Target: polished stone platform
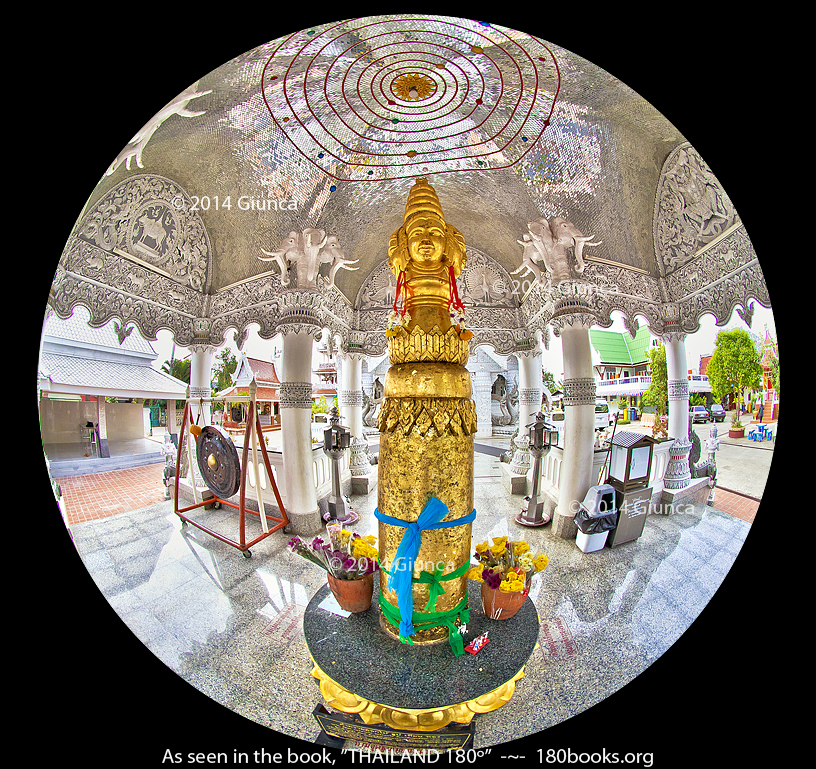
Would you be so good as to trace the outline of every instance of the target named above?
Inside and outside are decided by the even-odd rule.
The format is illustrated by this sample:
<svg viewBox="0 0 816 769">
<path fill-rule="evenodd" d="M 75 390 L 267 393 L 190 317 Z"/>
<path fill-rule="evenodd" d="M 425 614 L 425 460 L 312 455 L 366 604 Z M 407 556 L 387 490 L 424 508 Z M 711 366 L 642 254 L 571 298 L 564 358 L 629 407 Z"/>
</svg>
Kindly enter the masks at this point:
<svg viewBox="0 0 816 769">
<path fill-rule="evenodd" d="M 468 702 L 484 696 L 513 680 L 531 656 L 539 634 L 539 620 L 534 604 L 528 599 L 515 616 L 507 620 L 493 620 L 485 616 L 481 606 L 480 585 L 474 582 L 469 583 L 469 619 L 463 639 L 465 645 L 486 631 L 490 640 L 477 654 L 454 655 L 447 641 L 431 645 L 413 645 L 400 643 L 386 633 L 380 625 L 379 588 L 377 581 L 370 610 L 345 617 L 321 607 L 331 595 L 328 585 L 321 587 L 307 606 L 303 620 L 303 631 L 309 652 L 320 669 L 335 682 L 362 699 L 394 709 L 432 710 Z"/>
<path fill-rule="evenodd" d="M 252 559 L 190 525 L 182 528 L 171 501 L 70 527 L 69 538 L 52 498 L 41 509 L 51 512 L 51 550 L 41 550 L 29 569 L 41 568 L 53 600 L 53 574 L 69 589 L 68 599 L 56 601 L 61 612 L 42 635 L 42 658 L 65 661 L 55 685 L 61 716 L 79 734 L 92 723 L 96 733 L 112 733 L 126 724 L 143 735 L 132 751 L 136 761 L 159 763 L 164 750 L 255 750 L 288 737 L 301 751 L 312 750 L 320 728 L 312 712 L 320 697 L 303 631 L 305 611 L 313 596 L 326 585 L 325 572 L 288 551 L 288 535 L 280 532 L 254 547 Z M 503 744 L 526 737 L 536 746 L 584 745 L 597 726 L 615 721 L 614 736 L 602 732 L 593 742 L 638 751 L 660 746 L 676 752 L 678 733 L 721 746 L 711 757 L 733 760 L 733 741 L 721 739 L 723 733 L 737 733 L 752 716 L 755 699 L 743 695 L 763 632 L 775 632 L 790 616 L 773 601 L 773 558 L 794 560 L 800 556 L 787 541 L 788 553 L 752 525 L 705 505 L 692 505 L 673 515 L 649 515 L 640 539 L 585 555 L 573 542 L 555 537 L 549 525 L 532 530 L 514 524 L 519 502 L 502 487 L 498 458 L 476 452 L 475 469 L 473 544 L 508 533 L 549 554 L 550 566 L 535 578 L 529 598 L 541 620 L 538 641 L 508 704 L 476 718 L 475 749 L 493 747 L 492 762 Z M 376 493 L 351 499 L 360 519 L 353 529 L 361 535 L 377 534 Z M 235 511 L 222 509 L 202 512 L 209 525 L 232 535 L 236 528 Z M 75 708 L 75 693 L 102 679 L 90 708 Z M 473 661 L 487 660 L 491 643 Z M 749 553 L 740 555 L 747 536 Z"/>
</svg>

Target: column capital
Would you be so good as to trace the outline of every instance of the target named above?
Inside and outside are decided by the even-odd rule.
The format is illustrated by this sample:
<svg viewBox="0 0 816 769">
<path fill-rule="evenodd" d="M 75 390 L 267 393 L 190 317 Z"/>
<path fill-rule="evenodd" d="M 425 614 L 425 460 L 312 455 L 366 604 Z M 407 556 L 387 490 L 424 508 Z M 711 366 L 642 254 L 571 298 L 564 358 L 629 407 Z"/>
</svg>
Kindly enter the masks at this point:
<svg viewBox="0 0 816 769">
<path fill-rule="evenodd" d="M 353 362 L 360 362 L 364 360 L 368 357 L 364 352 L 343 350 L 342 348 L 336 352 L 337 357 L 343 360 Z"/>
<path fill-rule="evenodd" d="M 581 312 L 564 312 L 556 317 L 554 316 L 550 321 L 554 335 L 560 337 L 563 331 L 575 328 L 576 329 L 588 330 L 597 322 L 597 318 L 590 308 L 586 308 Z"/>
<path fill-rule="evenodd" d="M 218 348 L 214 345 L 208 344 L 194 343 L 187 348 L 193 353 L 199 355 L 214 355 Z"/>
<path fill-rule="evenodd" d="M 675 343 L 684 342 L 687 336 L 687 333 L 683 331 L 668 331 L 656 335 L 659 339 L 665 343 Z"/>
</svg>

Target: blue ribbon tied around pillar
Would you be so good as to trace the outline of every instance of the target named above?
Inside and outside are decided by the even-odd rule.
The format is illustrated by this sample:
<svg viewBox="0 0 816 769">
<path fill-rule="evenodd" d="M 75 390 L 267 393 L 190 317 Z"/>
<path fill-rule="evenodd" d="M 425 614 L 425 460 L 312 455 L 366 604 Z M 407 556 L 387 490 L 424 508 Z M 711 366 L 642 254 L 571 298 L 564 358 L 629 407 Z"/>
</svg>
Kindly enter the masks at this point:
<svg viewBox="0 0 816 769">
<path fill-rule="evenodd" d="M 412 579 L 414 564 L 420 549 L 422 531 L 432 529 L 450 528 L 470 523 L 475 520 L 476 511 L 453 521 L 441 522 L 449 511 L 446 505 L 435 497 L 431 497 L 420 514 L 416 522 L 408 522 L 382 514 L 376 509 L 374 514 L 377 519 L 384 523 L 405 528 L 406 530 L 401 540 L 391 566 L 387 587 L 397 595 L 401 619 L 399 626 L 399 635 L 408 639 L 414 632 L 412 620 L 413 612 L 413 596 Z"/>
</svg>

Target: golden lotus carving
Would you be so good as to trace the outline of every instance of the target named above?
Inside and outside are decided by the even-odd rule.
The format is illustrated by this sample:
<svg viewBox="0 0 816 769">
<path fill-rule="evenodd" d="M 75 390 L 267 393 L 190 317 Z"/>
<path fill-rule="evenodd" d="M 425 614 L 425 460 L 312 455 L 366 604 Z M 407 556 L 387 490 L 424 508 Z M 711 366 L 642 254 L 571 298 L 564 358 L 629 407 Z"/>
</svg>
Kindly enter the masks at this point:
<svg viewBox="0 0 816 769">
<path fill-rule="evenodd" d="M 431 732 L 442 728 L 453 722 L 463 724 L 469 724 L 475 715 L 491 712 L 505 705 L 513 696 L 516 684 L 524 675 L 524 669 L 520 670 L 512 679 L 484 695 L 462 703 L 430 709 L 418 709 L 396 708 L 373 702 L 351 692 L 333 680 L 315 664 L 310 674 L 319 681 L 320 691 L 328 706 L 337 710 L 358 715 L 367 725 L 384 724 L 391 728 L 414 731 Z"/>
</svg>

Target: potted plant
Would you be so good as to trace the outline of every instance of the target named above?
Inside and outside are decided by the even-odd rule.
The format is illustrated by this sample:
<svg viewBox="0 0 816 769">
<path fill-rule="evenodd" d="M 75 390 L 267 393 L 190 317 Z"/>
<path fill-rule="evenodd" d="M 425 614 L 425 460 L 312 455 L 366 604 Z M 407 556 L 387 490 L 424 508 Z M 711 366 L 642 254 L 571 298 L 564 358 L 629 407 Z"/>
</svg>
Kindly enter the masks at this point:
<svg viewBox="0 0 816 769">
<path fill-rule="evenodd" d="M 486 541 L 476 547 L 475 557 L 479 563 L 469 571 L 469 578 L 481 583 L 482 607 L 485 615 L 493 619 L 508 619 L 516 614 L 526 600 L 534 574 L 543 571 L 549 563 L 548 556 L 543 553 L 533 554 L 527 542 L 511 540 L 505 536 L 493 538 L 491 546 Z"/>
<path fill-rule="evenodd" d="M 318 536 L 307 542 L 296 536 L 289 542 L 290 550 L 322 568 L 326 571 L 328 584 L 339 606 L 346 611 L 354 613 L 365 611 L 370 607 L 373 593 L 373 574 L 379 570 L 375 537 L 371 535 L 363 537 L 343 528 L 341 524 L 328 524 L 327 529 L 328 541 Z"/>
</svg>

